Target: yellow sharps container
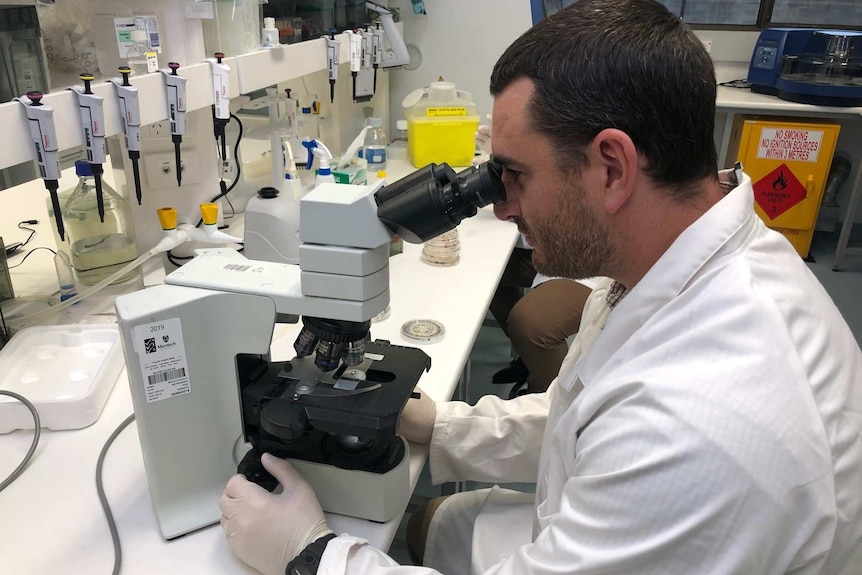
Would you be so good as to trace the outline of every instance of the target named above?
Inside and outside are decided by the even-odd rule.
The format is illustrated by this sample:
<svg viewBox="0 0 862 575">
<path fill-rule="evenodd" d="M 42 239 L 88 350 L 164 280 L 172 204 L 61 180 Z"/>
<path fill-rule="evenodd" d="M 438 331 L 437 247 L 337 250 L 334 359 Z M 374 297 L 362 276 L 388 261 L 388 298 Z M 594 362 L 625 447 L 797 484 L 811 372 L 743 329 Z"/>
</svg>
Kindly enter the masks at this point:
<svg viewBox="0 0 862 575">
<path fill-rule="evenodd" d="M 468 92 L 457 90 L 454 82 L 431 82 L 427 88 L 414 91 L 402 101 L 408 126 L 408 157 L 415 168 L 423 167 L 430 163 L 447 163 L 451 166 L 470 166 L 475 152 L 475 135 L 479 122 L 479 116 Z"/>
<path fill-rule="evenodd" d="M 840 128 L 837 124 L 805 121 L 778 121 L 771 119 L 742 118 L 734 129 L 740 136 L 732 141 L 739 142 L 735 157 L 743 164 L 745 172 L 751 177 L 754 190 L 755 210 L 769 227 L 783 234 L 804 259 L 808 254 L 818 213 Z"/>
</svg>

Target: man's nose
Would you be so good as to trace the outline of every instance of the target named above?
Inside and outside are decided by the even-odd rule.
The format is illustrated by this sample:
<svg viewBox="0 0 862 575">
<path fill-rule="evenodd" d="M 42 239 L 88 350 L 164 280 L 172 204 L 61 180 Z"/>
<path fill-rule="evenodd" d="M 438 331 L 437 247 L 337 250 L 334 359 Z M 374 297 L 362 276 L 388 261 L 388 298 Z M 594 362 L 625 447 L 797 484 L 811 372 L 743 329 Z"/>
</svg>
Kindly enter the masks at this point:
<svg viewBox="0 0 862 575">
<path fill-rule="evenodd" d="M 520 216 L 520 207 L 517 195 L 513 190 L 513 186 L 506 186 L 506 197 L 505 201 L 494 205 L 494 213 L 497 218 L 501 220 L 506 221 L 514 217 Z"/>
</svg>

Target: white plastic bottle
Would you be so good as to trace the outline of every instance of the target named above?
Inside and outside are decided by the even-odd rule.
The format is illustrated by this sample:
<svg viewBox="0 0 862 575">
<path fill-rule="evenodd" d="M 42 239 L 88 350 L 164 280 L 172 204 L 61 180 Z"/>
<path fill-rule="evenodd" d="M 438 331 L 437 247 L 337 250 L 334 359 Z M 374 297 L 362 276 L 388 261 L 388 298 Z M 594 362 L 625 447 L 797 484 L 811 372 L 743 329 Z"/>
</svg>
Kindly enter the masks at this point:
<svg viewBox="0 0 862 575">
<path fill-rule="evenodd" d="M 363 157 L 367 162 L 367 167 L 368 173 L 375 173 L 379 170 L 385 170 L 387 162 L 387 140 L 382 128 L 382 118 L 371 117 L 367 119 L 369 128 L 366 133 Z"/>
<path fill-rule="evenodd" d="M 263 49 L 269 49 L 279 45 L 279 32 L 275 25 L 275 19 L 271 17 L 264 17 L 264 26 L 261 32 L 261 44 Z"/>
<path fill-rule="evenodd" d="M 131 31 L 130 35 L 133 42 L 132 46 L 128 50 L 127 55 L 128 67 L 132 70 L 132 76 L 141 76 L 149 73 L 147 55 L 150 50 L 147 38 L 147 32 L 144 30 L 136 29 Z"/>
</svg>

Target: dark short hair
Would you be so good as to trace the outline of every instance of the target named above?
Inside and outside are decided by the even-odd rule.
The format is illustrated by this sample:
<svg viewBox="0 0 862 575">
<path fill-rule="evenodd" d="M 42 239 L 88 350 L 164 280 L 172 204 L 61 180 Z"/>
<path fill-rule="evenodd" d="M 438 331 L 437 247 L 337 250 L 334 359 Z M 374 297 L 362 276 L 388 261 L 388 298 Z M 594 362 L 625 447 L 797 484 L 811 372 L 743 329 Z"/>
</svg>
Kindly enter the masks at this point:
<svg viewBox="0 0 862 575">
<path fill-rule="evenodd" d="M 535 92 L 527 109 L 537 131 L 548 135 L 560 154 L 560 167 L 578 169 L 586 163 L 585 147 L 603 129 L 616 128 L 627 133 L 648 163 L 647 174 L 682 200 L 690 191 L 690 185 L 705 178 L 716 178 L 717 160 L 714 139 L 716 84 L 713 66 L 709 54 L 688 26 L 659 3 L 652 0 L 580 0 L 537 24 L 514 42 L 496 63 L 491 78 L 491 95 L 497 96 L 514 81 L 524 77 L 532 80 Z"/>
</svg>

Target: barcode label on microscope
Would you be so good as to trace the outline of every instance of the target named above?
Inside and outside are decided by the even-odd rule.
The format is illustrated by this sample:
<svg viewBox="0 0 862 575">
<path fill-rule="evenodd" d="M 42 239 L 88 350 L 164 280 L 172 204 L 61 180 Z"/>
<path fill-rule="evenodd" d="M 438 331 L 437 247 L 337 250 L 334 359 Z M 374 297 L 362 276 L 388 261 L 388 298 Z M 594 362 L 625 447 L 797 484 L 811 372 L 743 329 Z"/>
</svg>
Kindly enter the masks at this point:
<svg viewBox="0 0 862 575">
<path fill-rule="evenodd" d="M 157 383 L 161 383 L 185 376 L 186 372 L 185 368 L 180 368 L 178 369 L 172 369 L 156 373 L 148 376 L 148 383 L 151 385 Z"/>
<path fill-rule="evenodd" d="M 225 270 L 236 271 L 242 272 L 247 270 L 251 268 L 251 266 L 247 265 L 231 263 L 232 264 L 226 264 L 224 267 Z"/>
<path fill-rule="evenodd" d="M 131 377 L 133 387 L 142 387 L 148 403 L 172 398 L 190 393 L 190 377 L 180 318 L 169 318 L 136 326 L 133 332 L 136 353 L 140 363 L 140 379 Z"/>
</svg>

